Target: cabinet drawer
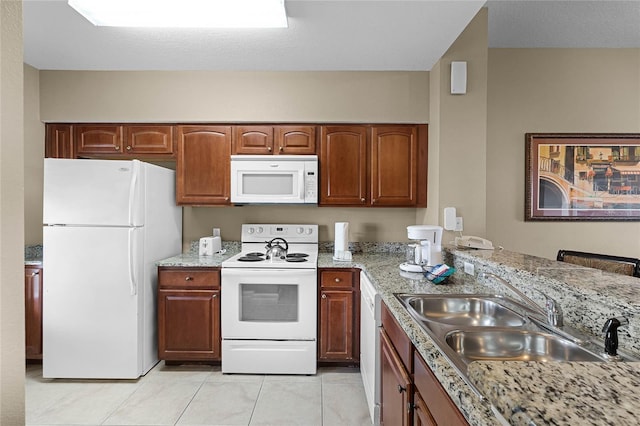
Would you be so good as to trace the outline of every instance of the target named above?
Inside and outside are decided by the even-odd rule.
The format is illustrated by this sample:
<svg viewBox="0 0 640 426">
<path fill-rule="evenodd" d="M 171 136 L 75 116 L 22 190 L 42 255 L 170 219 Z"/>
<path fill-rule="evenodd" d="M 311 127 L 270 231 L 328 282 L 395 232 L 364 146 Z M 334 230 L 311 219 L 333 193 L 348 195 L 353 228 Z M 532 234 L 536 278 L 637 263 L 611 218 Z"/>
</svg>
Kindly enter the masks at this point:
<svg viewBox="0 0 640 426">
<path fill-rule="evenodd" d="M 159 287 L 183 288 L 188 287 L 192 288 L 196 287 L 203 288 L 219 288 L 220 284 L 220 273 L 219 269 L 207 269 L 178 268 L 174 269 L 160 269 L 158 275 Z"/>
<path fill-rule="evenodd" d="M 354 285 L 354 273 L 350 270 L 325 270 L 321 272 L 321 279 L 320 281 L 321 287 L 343 287 L 352 288 Z"/>
</svg>

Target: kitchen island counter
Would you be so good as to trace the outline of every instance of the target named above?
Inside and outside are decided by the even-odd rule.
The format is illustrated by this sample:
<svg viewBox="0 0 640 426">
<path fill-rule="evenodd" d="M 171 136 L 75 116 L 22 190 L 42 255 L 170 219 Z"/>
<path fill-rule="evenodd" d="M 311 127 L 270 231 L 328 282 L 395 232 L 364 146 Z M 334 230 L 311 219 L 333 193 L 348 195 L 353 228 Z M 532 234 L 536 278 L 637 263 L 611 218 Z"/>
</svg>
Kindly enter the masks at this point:
<svg viewBox="0 0 640 426">
<path fill-rule="evenodd" d="M 352 262 L 335 262 L 329 253 L 320 253 L 318 268 L 360 268 L 366 272 L 387 306 L 454 402 L 473 426 L 506 423 L 515 425 L 548 424 L 575 425 L 624 424 L 637 424 L 635 412 L 640 403 L 636 390 L 640 383 L 640 362 L 604 363 L 475 362 L 470 364 L 468 372 L 470 379 L 482 396 L 473 391 L 446 359 L 434 343 L 396 298 L 393 293 L 420 293 L 443 294 L 466 293 L 492 293 L 509 294 L 508 290 L 491 283 L 483 284 L 476 282 L 475 277 L 457 272 L 448 284 L 436 285 L 417 274 L 401 273 L 398 266 L 404 259 L 404 255 L 388 253 L 374 253 L 354 254 Z M 504 251 L 470 251 L 450 249 L 446 258 L 448 264 L 454 264 L 459 271 L 463 270 L 465 261 L 474 264 L 476 273 L 481 270 L 495 273 L 515 283 L 519 280 L 536 283 L 536 287 L 555 297 L 563 307 L 568 324 L 585 331 L 596 330 L 603 325 L 602 317 L 624 314 L 630 317 L 632 331 L 638 316 L 638 302 L 631 299 L 631 294 L 640 290 L 640 279 L 615 275 L 540 258 Z M 637 351 L 638 339 L 621 328 L 621 346 L 626 345 L 629 350 Z"/>
</svg>

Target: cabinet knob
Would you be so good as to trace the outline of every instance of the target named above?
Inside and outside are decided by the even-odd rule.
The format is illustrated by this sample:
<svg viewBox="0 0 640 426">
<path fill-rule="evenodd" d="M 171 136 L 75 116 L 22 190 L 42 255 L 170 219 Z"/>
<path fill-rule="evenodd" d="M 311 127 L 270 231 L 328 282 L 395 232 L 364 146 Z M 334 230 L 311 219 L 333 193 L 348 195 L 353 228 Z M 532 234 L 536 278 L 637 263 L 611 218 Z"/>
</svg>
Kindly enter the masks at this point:
<svg viewBox="0 0 640 426">
<path fill-rule="evenodd" d="M 212 300 L 213 299 L 217 298 L 217 294 L 213 294 L 212 296 Z"/>
<path fill-rule="evenodd" d="M 130 151 L 132 149 L 131 146 L 127 146 L 126 149 L 126 150 Z"/>
<path fill-rule="evenodd" d="M 279 148 L 280 153 L 281 152 L 285 149 L 281 146 Z"/>
<path fill-rule="evenodd" d="M 229 201 L 229 197 L 225 197 L 224 201 L 225 199 L 225 201 Z"/>
<path fill-rule="evenodd" d="M 267 149 L 270 153 L 272 150 L 272 148 L 271 147 L 267 147 Z"/>
<path fill-rule="evenodd" d="M 406 387 L 404 387 L 400 385 L 398 385 L 398 392 L 401 393 L 406 391 Z"/>
<path fill-rule="evenodd" d="M 326 299 L 327 295 L 326 297 L 326 294 L 323 293 L 321 297 L 322 299 Z"/>
<path fill-rule="evenodd" d="M 39 271 L 35 271 L 37 272 L 34 272 L 30 275 L 33 276 L 39 275 Z"/>
<path fill-rule="evenodd" d="M 185 279 L 185 281 L 192 281 L 193 279 L 193 277 L 189 276 L 188 275 Z"/>
<path fill-rule="evenodd" d="M 361 202 L 364 203 L 365 202 L 365 198 L 361 198 Z"/>
<path fill-rule="evenodd" d="M 335 278 L 334 282 L 335 281 L 337 283 L 338 283 L 342 280 L 339 278 Z"/>
<path fill-rule="evenodd" d="M 120 148 L 119 146 L 115 146 L 114 148 L 117 152 L 118 150 L 119 152 Z"/>
</svg>

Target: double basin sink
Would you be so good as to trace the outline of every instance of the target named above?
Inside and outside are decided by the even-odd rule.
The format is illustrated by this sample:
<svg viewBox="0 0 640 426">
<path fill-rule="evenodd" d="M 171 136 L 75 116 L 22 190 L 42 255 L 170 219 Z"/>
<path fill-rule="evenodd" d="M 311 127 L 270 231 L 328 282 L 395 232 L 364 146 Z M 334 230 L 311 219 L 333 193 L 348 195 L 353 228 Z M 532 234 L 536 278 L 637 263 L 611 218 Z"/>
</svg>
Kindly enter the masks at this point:
<svg viewBox="0 0 640 426">
<path fill-rule="evenodd" d="M 471 295 L 467 294 L 449 295 L 414 294 L 395 294 L 410 314 L 433 340 L 465 379 L 467 379 L 467 365 L 474 361 L 563 361 L 602 362 L 607 360 L 601 348 L 597 345 L 544 324 L 544 320 L 531 309 L 513 299 L 497 295 Z"/>
</svg>

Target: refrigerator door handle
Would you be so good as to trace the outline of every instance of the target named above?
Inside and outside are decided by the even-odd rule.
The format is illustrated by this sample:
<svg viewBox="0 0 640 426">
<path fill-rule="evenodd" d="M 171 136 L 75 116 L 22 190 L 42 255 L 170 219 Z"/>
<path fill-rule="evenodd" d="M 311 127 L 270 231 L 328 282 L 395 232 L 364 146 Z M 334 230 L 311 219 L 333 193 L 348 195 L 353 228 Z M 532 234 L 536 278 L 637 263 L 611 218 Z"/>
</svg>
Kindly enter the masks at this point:
<svg viewBox="0 0 640 426">
<path fill-rule="evenodd" d="M 134 204 L 136 192 L 137 183 L 139 171 L 139 165 L 140 165 L 138 161 L 134 160 L 132 163 L 132 175 L 130 183 L 129 194 L 129 225 L 134 227 Z"/>
<path fill-rule="evenodd" d="M 132 296 L 135 296 L 137 293 L 137 284 L 135 275 L 134 256 L 135 253 L 133 245 L 134 243 L 134 237 L 133 233 L 135 232 L 136 228 L 130 228 L 128 235 L 128 251 L 129 269 L 130 291 Z"/>
</svg>

